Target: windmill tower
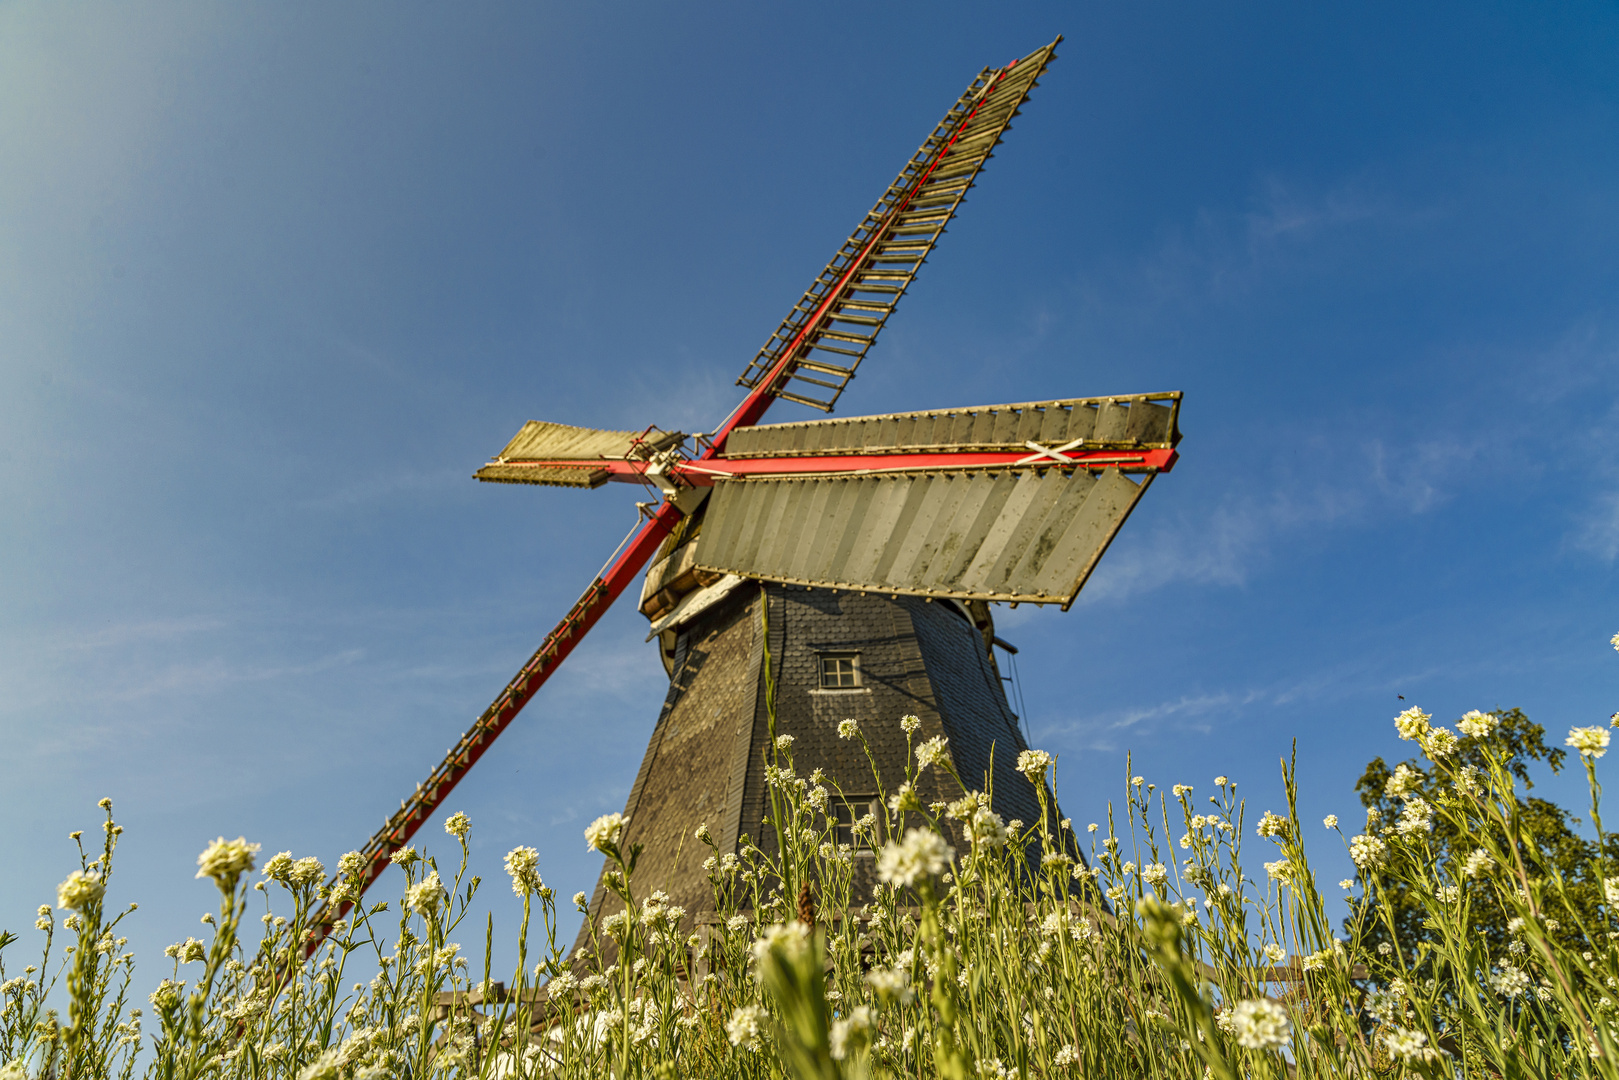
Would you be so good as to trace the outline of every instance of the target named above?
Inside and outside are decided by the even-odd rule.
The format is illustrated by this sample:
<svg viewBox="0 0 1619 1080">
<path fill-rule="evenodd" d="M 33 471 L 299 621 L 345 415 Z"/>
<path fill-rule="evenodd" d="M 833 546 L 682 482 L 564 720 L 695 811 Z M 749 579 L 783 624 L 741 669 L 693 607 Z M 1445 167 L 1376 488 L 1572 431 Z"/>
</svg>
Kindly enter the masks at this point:
<svg viewBox="0 0 1619 1080">
<path fill-rule="evenodd" d="M 671 679 L 668 693 L 628 800 L 626 842 L 647 845 L 636 880 L 663 889 L 695 916 L 711 906 L 709 887 L 688 837 L 706 823 L 724 851 L 746 834 L 765 847 L 765 752 L 770 730 L 795 736 L 794 761 L 804 773 L 818 766 L 842 782 L 854 808 L 870 767 L 856 746 L 835 736 L 844 718 L 863 722 L 889 790 L 903 777 L 906 744 L 896 720 L 907 713 L 921 718 L 920 738 L 944 735 L 963 779 L 987 781 L 993 759 L 995 808 L 1006 818 L 1038 819 L 1037 797 L 1011 766 L 1025 745 L 996 669 L 990 602 L 1069 605 L 1154 477 L 1175 464 L 1180 394 L 1162 393 L 996 405 L 770 425 L 758 424 L 773 400 L 783 399 L 830 411 L 1054 54 L 1057 41 L 1019 60 L 978 74 L 742 374 L 748 395 L 711 434 L 606 431 L 530 421 L 476 477 L 489 482 L 592 488 L 614 481 L 655 485 L 664 497 L 489 708 L 361 852 L 373 881 L 611 604 L 648 565 L 639 602 Z M 604 890 L 598 886 L 590 917 L 604 917 Z"/>
</svg>

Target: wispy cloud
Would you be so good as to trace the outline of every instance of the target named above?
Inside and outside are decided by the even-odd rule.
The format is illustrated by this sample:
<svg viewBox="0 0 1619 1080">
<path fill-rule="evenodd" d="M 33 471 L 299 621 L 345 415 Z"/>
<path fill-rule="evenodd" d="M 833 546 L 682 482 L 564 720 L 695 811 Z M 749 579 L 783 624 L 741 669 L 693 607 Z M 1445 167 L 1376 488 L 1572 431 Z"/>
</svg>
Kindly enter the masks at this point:
<svg viewBox="0 0 1619 1080">
<path fill-rule="evenodd" d="M 1154 518 L 1156 528 L 1145 532 L 1137 522 L 1129 523 L 1082 593 L 1081 604 L 1111 603 L 1175 583 L 1227 587 L 1243 585 L 1275 546 L 1302 532 L 1329 527 L 1362 526 L 1395 517 L 1431 512 L 1463 482 L 1481 451 L 1475 440 L 1436 438 L 1406 444 L 1375 437 L 1352 443 L 1348 437 L 1340 441 L 1319 438 L 1304 450 L 1313 460 L 1337 464 L 1299 477 L 1272 470 L 1250 482 L 1227 481 L 1216 499 L 1167 519 Z"/>
</svg>

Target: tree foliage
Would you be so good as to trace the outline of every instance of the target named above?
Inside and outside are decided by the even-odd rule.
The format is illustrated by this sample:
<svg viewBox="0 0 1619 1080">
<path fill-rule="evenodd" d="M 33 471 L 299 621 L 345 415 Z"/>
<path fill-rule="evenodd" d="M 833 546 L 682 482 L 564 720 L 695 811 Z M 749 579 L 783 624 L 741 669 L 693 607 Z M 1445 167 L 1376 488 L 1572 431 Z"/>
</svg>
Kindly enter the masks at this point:
<svg viewBox="0 0 1619 1080">
<path fill-rule="evenodd" d="M 1601 925 L 1602 887 L 1600 865 L 1619 866 L 1619 838 L 1609 837 L 1604 850 L 1574 831 L 1583 821 L 1549 799 L 1519 795 L 1517 801 L 1525 828 L 1534 845 L 1519 848 L 1531 873 L 1544 876 L 1560 873 L 1567 884 L 1569 898 L 1587 926 Z M 1456 753 L 1456 765 L 1485 769 L 1487 749 L 1504 759 L 1525 792 L 1534 787 L 1530 766 L 1542 762 L 1557 774 L 1562 768 L 1568 752 L 1545 742 L 1545 729 L 1516 708 L 1491 712 L 1501 723 L 1487 739 L 1463 739 Z M 1386 827 L 1398 818 L 1405 795 L 1396 794 L 1401 784 L 1390 785 L 1402 766 L 1416 777 L 1405 785 L 1407 793 L 1435 802 L 1437 778 L 1415 758 L 1390 766 L 1379 756 L 1370 762 L 1356 785 L 1362 804 Z M 1384 886 L 1401 942 L 1407 945 L 1434 937 L 1428 911 L 1414 895 L 1410 881 L 1385 881 Z M 1506 946 L 1510 938 L 1507 915 L 1495 898 L 1483 894 L 1470 915 L 1475 928 L 1488 939 L 1493 952 Z M 1431 838 L 1437 855 L 1456 866 L 1479 846 L 1478 836 L 1463 833 L 1441 817 Z M 1373 946 L 1388 941 L 1387 928 L 1368 919 L 1361 929 Z M 1554 933 L 1572 948 L 1581 945 L 1579 931 L 1572 925 L 1560 925 Z M 1365 896 L 1353 898 L 1347 926 L 1358 923 Z M 1380 826 L 1369 822 L 1367 832 L 1377 832 Z"/>
</svg>

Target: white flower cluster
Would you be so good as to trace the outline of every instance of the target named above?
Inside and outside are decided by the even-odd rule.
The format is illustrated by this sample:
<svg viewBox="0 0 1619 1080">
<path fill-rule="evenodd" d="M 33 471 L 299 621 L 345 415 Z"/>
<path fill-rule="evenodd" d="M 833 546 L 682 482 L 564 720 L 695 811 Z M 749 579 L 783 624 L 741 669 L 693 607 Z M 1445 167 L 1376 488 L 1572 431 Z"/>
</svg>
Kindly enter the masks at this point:
<svg viewBox="0 0 1619 1080">
<path fill-rule="evenodd" d="M 529 895 L 541 895 L 545 887 L 538 871 L 538 852 L 532 847 L 521 846 L 511 850 L 506 856 L 504 862 L 505 869 L 511 879 L 513 891 L 519 898 Z"/>
<path fill-rule="evenodd" d="M 762 1049 L 762 1033 L 767 1014 L 760 1005 L 745 1005 L 735 1009 L 725 1026 L 727 1036 L 731 1044 L 745 1050 L 756 1051 Z"/>
<path fill-rule="evenodd" d="M 1400 738 L 1407 741 L 1421 741 L 1428 732 L 1431 716 L 1415 706 L 1401 712 L 1394 720 Z"/>
<path fill-rule="evenodd" d="M 1268 877 L 1284 885 L 1291 886 L 1297 884 L 1298 874 L 1298 868 L 1290 859 L 1285 858 L 1272 862 L 1266 862 L 1264 866 Z"/>
<path fill-rule="evenodd" d="M 1419 796 L 1410 796 L 1404 805 L 1400 819 L 1395 828 L 1401 836 L 1409 837 L 1422 833 L 1431 832 L 1433 826 L 1434 808 Z"/>
<path fill-rule="evenodd" d="M 1002 818 L 988 807 L 979 807 L 971 817 L 968 830 L 971 841 L 975 847 L 1001 847 L 1007 842 L 1008 833 Z"/>
<path fill-rule="evenodd" d="M 463 840 L 470 831 L 470 819 L 465 813 L 458 811 L 446 820 L 444 827 L 446 834 Z"/>
<path fill-rule="evenodd" d="M 75 870 L 57 887 L 58 907 L 64 909 L 81 910 L 102 897 L 105 887 L 99 875 L 93 871 Z"/>
<path fill-rule="evenodd" d="M 929 830 L 911 828 L 900 841 L 886 844 L 877 861 L 877 875 L 880 882 L 898 887 L 911 886 L 919 880 L 942 873 L 954 857 L 955 851 L 937 834 Z"/>
<path fill-rule="evenodd" d="M 917 747 L 915 752 L 919 767 L 924 769 L 939 763 L 945 763 L 949 762 L 948 739 L 941 735 L 928 739 Z"/>
<path fill-rule="evenodd" d="M 866 982 L 881 1003 L 907 1005 L 914 1001 L 916 995 L 910 984 L 910 977 L 908 971 L 902 968 L 887 969 L 881 968 L 874 968 L 865 975 Z"/>
<path fill-rule="evenodd" d="M 1026 777 L 1030 783 L 1038 786 L 1042 784 L 1053 759 L 1046 751 L 1029 749 L 1021 751 L 1016 761 L 1016 769 Z"/>
<path fill-rule="evenodd" d="M 406 891 L 406 905 L 412 910 L 423 916 L 429 916 L 436 911 L 445 898 L 445 891 L 438 874 L 435 870 Z"/>
<path fill-rule="evenodd" d="M 1379 869 L 1385 862 L 1387 857 L 1387 844 L 1377 837 L 1362 834 L 1351 838 L 1349 844 L 1350 855 L 1357 867 L 1364 871 Z"/>
<path fill-rule="evenodd" d="M 584 829 L 584 836 L 587 842 L 587 849 L 606 852 L 610 847 L 616 847 L 629 820 L 622 814 L 615 812 L 599 817 Z"/>
<path fill-rule="evenodd" d="M 1385 796 L 1391 798 L 1400 798 L 1405 796 L 1417 786 L 1423 779 L 1423 774 L 1402 763 L 1396 767 L 1394 772 L 1385 784 L 1384 791 Z"/>
<path fill-rule="evenodd" d="M 1256 827 L 1257 835 L 1261 837 L 1274 838 L 1287 837 L 1290 823 L 1288 819 L 1267 810 L 1262 816 Z"/>
<path fill-rule="evenodd" d="M 832 1023 L 829 1034 L 830 1053 L 834 1060 L 844 1060 L 852 1051 L 856 1051 L 868 1043 L 875 1026 L 868 1006 L 861 1005 L 853 1008 L 847 1017 L 836 1020 Z"/>
<path fill-rule="evenodd" d="M 1426 1063 L 1437 1062 L 1442 1056 L 1442 1052 L 1428 1045 L 1427 1035 L 1419 1031 L 1396 1027 L 1383 1037 L 1384 1045 L 1396 1060 L 1405 1062 Z"/>
<path fill-rule="evenodd" d="M 200 940 L 188 936 L 187 941 L 167 946 L 164 951 L 164 955 L 177 960 L 182 963 L 188 963 L 200 961 L 206 958 L 206 944 Z"/>
<path fill-rule="evenodd" d="M 1473 738 L 1486 738 L 1499 726 L 1500 720 L 1498 716 L 1482 712 L 1478 710 L 1469 710 L 1457 723 L 1458 729 L 1466 736 Z"/>
<path fill-rule="evenodd" d="M 1517 997 L 1528 991 L 1531 985 L 1531 978 L 1524 970 L 1504 961 L 1499 965 L 1499 970 L 1491 974 L 1490 981 L 1493 988 L 1504 997 L 1511 998 Z"/>
<path fill-rule="evenodd" d="M 1432 759 L 1437 761 L 1453 754 L 1459 749 L 1460 741 L 1456 734 L 1445 728 L 1439 727 L 1430 730 L 1422 741 L 1423 750 Z"/>
<path fill-rule="evenodd" d="M 753 942 L 750 951 L 755 963 L 761 961 L 773 950 L 779 951 L 790 960 L 795 960 L 806 954 L 810 946 L 809 928 L 805 924 L 795 921 L 766 928 L 758 939 Z"/>
<path fill-rule="evenodd" d="M 230 842 L 219 836 L 198 858 L 198 878 L 211 878 L 222 887 L 232 887 L 241 874 L 253 869 L 255 856 L 260 850 L 260 844 L 246 842 L 242 836 Z"/>
<path fill-rule="evenodd" d="M 859 734 L 859 724 L 855 719 L 849 718 L 840 722 L 837 731 L 839 739 L 850 740 L 856 738 Z"/>
<path fill-rule="evenodd" d="M 1260 1050 L 1280 1049 L 1290 1042 L 1289 1022 L 1286 1011 L 1278 1002 L 1262 998 L 1238 1002 L 1231 1012 L 1230 1031 L 1237 1043 L 1247 1049 Z"/>
<path fill-rule="evenodd" d="M 1576 727 L 1571 729 L 1565 741 L 1567 745 L 1577 750 L 1580 754 L 1593 760 L 1598 759 L 1605 755 L 1610 739 L 1608 730 L 1600 727 Z"/>
</svg>

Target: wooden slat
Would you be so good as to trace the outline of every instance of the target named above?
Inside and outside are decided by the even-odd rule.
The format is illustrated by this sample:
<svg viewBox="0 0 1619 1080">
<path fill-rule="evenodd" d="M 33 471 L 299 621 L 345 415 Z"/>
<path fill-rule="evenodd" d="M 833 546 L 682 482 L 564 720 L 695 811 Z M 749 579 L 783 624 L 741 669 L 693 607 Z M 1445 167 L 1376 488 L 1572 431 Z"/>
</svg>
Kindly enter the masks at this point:
<svg viewBox="0 0 1619 1080">
<path fill-rule="evenodd" d="M 1145 490 L 1146 484 L 1134 484 L 1116 469 L 1105 470 L 1086 496 L 1077 513 L 1070 514 L 1060 531 L 1052 530 L 1056 541 L 1042 568 L 1028 585 L 1034 591 L 1071 601 Z"/>
</svg>

